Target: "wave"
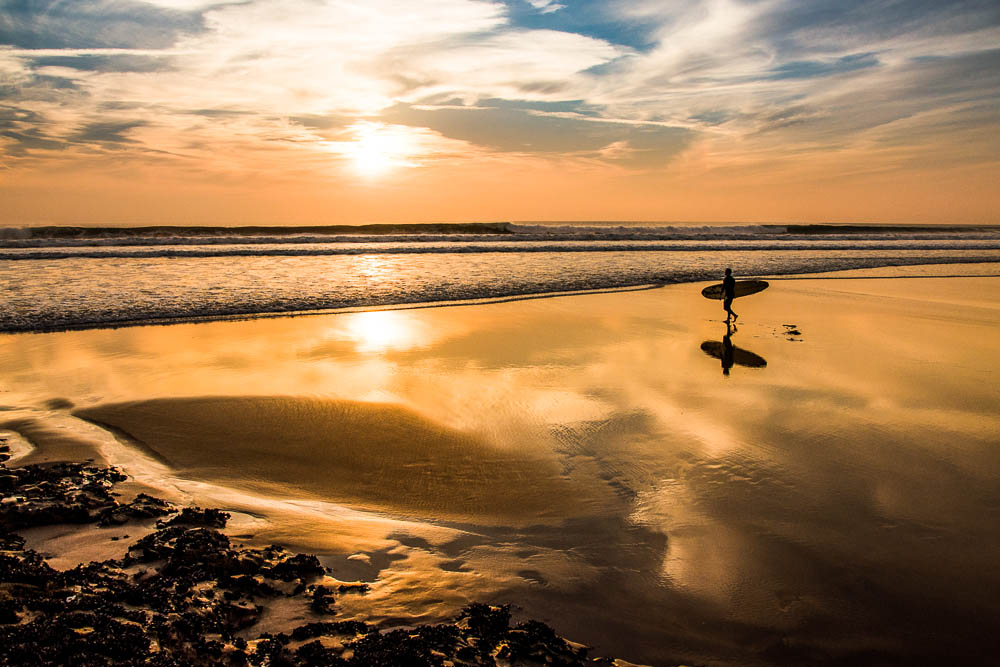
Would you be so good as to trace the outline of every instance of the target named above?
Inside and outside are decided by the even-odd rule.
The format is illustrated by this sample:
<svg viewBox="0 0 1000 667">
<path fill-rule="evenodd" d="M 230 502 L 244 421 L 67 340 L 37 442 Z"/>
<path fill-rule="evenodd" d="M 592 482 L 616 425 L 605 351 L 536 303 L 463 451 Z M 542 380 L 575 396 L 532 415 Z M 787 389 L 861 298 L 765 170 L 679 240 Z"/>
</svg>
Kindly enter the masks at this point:
<svg viewBox="0 0 1000 667">
<path fill-rule="evenodd" d="M 363 235 L 438 233 L 491 234 L 509 233 L 509 223 L 392 223 L 390 224 L 294 226 L 177 226 L 165 225 L 126 227 L 52 226 L 0 228 L 0 239 L 55 239 L 154 237 L 273 236 L 356 234 Z"/>
<path fill-rule="evenodd" d="M 71 270 L 52 272 L 45 268 L 0 268 L 0 279 L 8 283 L 5 303 L 0 303 L 0 332 L 34 332 L 265 317 L 344 310 L 423 307 L 466 302 L 487 302 L 546 295 L 682 283 L 717 279 L 726 264 L 739 265 L 741 278 L 829 272 L 838 270 L 922 264 L 966 264 L 1000 261 L 1000 255 L 877 255 L 845 257 L 826 254 L 753 254 L 728 253 L 711 257 L 614 256 L 588 255 L 585 261 L 578 257 L 504 254 L 491 258 L 467 258 L 444 254 L 397 261 L 383 257 L 388 265 L 382 273 L 366 273 L 371 267 L 364 257 L 314 260 L 301 258 L 295 266 L 255 264 L 252 271 L 238 259 L 215 262 L 163 262 L 158 265 L 134 266 L 124 262 L 105 262 L 91 267 L 77 262 Z"/>
<path fill-rule="evenodd" d="M 278 227 L 270 226 L 221 227 L 215 226 L 85 227 L 40 227 L 0 228 L 0 248 L 58 248 L 119 246 L 212 246 L 342 244 L 360 245 L 378 243 L 479 243 L 484 244 L 546 242 L 707 241 L 802 241 L 957 240 L 1000 240 L 1000 226 L 842 225 L 700 225 L 594 224 L 441 223 L 437 224 L 397 224 Z"/>
<path fill-rule="evenodd" d="M 123 248 L 118 246 L 101 248 L 36 250 L 0 250 L 0 260 L 21 261 L 26 260 L 183 258 L 240 257 L 297 257 L 353 255 L 526 253 L 667 252 L 706 252 L 827 251 L 981 251 L 1000 250 L 1000 240 L 989 242 L 942 243 L 827 243 L 822 245 L 797 243 L 757 243 L 753 244 L 719 243 L 700 243 L 696 245 L 635 243 L 568 244 L 550 243 L 508 245 L 488 244 L 358 246 L 296 248 L 292 247 L 217 247 Z"/>
</svg>

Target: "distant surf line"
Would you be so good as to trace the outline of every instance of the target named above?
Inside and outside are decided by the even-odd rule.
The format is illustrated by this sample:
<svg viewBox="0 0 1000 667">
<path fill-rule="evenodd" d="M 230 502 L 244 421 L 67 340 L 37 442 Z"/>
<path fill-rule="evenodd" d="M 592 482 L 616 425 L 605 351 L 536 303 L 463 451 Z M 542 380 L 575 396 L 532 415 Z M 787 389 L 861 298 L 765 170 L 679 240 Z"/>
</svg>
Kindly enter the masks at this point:
<svg viewBox="0 0 1000 667">
<path fill-rule="evenodd" d="M 0 260 L 9 261 L 80 259 L 155 259 L 237 257 L 308 257 L 374 255 L 529 253 L 676 252 L 768 252 L 772 251 L 819 252 L 842 251 L 860 252 L 871 251 L 1000 251 L 1000 241 L 987 243 L 925 245 L 913 244 L 907 245 L 849 244 L 817 246 L 813 245 L 758 245 L 752 246 L 715 244 L 695 245 L 637 245 L 621 244 L 512 246 L 505 247 L 468 245 L 458 246 L 369 248 L 363 247 L 308 249 L 254 249 L 234 248 L 205 250 L 167 249 L 124 251 L 107 250 L 97 251 L 52 251 L 0 252 Z"/>
</svg>

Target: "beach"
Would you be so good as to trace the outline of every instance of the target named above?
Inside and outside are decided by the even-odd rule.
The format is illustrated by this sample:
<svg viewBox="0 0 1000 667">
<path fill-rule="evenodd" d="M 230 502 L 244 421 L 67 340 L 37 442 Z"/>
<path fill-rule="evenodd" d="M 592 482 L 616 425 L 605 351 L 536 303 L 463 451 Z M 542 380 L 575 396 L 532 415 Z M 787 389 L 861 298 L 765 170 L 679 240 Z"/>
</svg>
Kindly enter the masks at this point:
<svg viewBox="0 0 1000 667">
<path fill-rule="evenodd" d="M 214 507 L 230 513 L 229 538 L 253 548 L 275 543 L 316 556 L 337 580 L 366 583 L 370 590 L 338 600 L 339 618 L 390 627 L 442 622 L 473 602 L 512 606 L 516 617 L 538 619 L 596 654 L 647 665 L 888 664 L 988 664 L 997 654 L 1000 523 L 1000 335 L 1000 265 L 986 263 L 883 268 L 798 276 L 768 276 L 768 290 L 736 301 L 737 327 L 728 330 L 720 303 L 700 297 L 703 282 L 619 289 L 550 298 L 539 295 L 484 302 L 255 319 L 0 335 L 0 424 L 15 454 L 9 466 L 70 459 L 119 466 L 129 478 L 118 486 L 126 499 L 143 491 L 182 506 Z M 123 555 L 122 529 L 50 526 L 21 533 L 56 568 Z"/>
</svg>

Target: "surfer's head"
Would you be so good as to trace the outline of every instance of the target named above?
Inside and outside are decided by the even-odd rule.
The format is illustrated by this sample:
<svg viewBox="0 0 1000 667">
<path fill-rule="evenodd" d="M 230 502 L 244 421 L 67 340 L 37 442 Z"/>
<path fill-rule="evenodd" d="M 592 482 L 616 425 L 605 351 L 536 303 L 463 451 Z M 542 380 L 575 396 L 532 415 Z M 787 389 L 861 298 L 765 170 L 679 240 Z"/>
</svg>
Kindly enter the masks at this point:
<svg viewBox="0 0 1000 667">
<path fill-rule="evenodd" d="M 729 269 L 728 266 L 725 270 L 725 275 L 731 275 L 732 271 L 730 267 Z"/>
</svg>

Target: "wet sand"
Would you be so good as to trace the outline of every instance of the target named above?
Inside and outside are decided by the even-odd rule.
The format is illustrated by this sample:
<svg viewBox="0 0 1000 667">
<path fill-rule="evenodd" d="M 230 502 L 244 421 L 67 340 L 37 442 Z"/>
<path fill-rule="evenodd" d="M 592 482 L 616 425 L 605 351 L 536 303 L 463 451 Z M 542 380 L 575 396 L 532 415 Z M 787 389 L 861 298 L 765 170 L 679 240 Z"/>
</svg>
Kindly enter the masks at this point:
<svg viewBox="0 0 1000 667">
<path fill-rule="evenodd" d="M 474 435 L 443 426 L 399 405 L 327 399 L 280 397 L 210 397 L 162 399 L 95 406 L 72 414 L 115 431 L 165 464 L 178 476 L 240 487 L 265 495 L 322 499 L 416 518 L 514 525 L 552 520 L 580 510 L 594 490 L 563 475 L 556 457 L 509 452 Z"/>
<path fill-rule="evenodd" d="M 734 302 L 741 319 L 729 342 L 755 362 L 724 367 L 716 352 L 727 334 L 720 305 L 700 297 L 701 283 L 654 290 L 459 307 L 4 337 L 0 341 L 6 426 L 37 444 L 34 461 L 86 454 L 124 466 L 136 487 L 154 488 L 167 498 L 227 509 L 247 543 L 276 541 L 318 554 L 342 578 L 370 580 L 371 594 L 346 603 L 345 614 L 375 622 L 450 617 L 467 601 L 509 602 L 602 653 L 645 664 L 789 664 L 847 662 L 854 664 L 988 664 L 999 648 L 989 620 L 1000 617 L 1000 570 L 993 557 L 1000 544 L 1000 387 L 1000 278 L 984 276 L 936 278 L 962 271 L 998 275 L 1000 266 L 896 268 L 774 281 L 766 292 Z M 53 536 L 36 535 L 33 544 L 45 551 Z"/>
</svg>

